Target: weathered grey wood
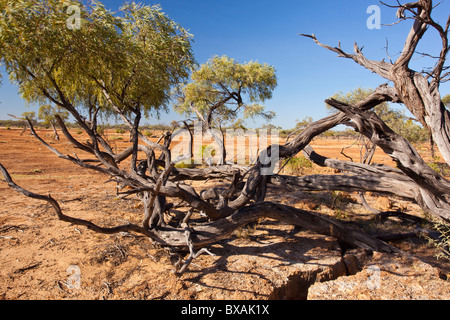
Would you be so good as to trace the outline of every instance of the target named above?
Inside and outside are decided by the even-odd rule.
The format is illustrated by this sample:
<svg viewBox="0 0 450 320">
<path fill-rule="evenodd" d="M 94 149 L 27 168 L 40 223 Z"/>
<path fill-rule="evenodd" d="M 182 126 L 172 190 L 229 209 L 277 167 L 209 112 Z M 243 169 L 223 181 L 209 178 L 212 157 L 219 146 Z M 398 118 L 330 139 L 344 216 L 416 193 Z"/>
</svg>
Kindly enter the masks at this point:
<svg viewBox="0 0 450 320">
<path fill-rule="evenodd" d="M 368 175 L 358 175 L 345 174 L 341 175 L 312 175 L 296 177 L 297 176 L 282 176 L 278 175 L 270 177 L 270 183 L 279 186 L 288 186 L 291 191 L 328 191 L 332 190 L 350 192 L 372 192 L 389 196 L 396 196 L 411 201 L 416 201 L 418 188 L 412 183 L 407 183 L 403 181 L 390 178 L 386 176 Z"/>
<path fill-rule="evenodd" d="M 450 14 L 444 27 L 432 19 L 433 4 L 432 0 L 419 0 L 419 1 L 393 6 L 398 8 L 397 15 L 398 19 L 405 19 L 405 10 L 412 15 L 413 24 L 407 37 L 401 53 L 394 63 L 389 63 L 384 61 L 375 61 L 367 59 L 355 43 L 354 54 L 345 53 L 340 47 L 333 47 L 320 43 L 315 35 L 301 35 L 313 39 L 318 45 L 338 54 L 339 57 L 351 59 L 360 65 L 388 80 L 393 81 L 399 99 L 425 127 L 430 129 L 434 140 L 446 162 L 450 165 L 450 113 L 442 104 L 439 89 L 440 81 L 448 81 L 449 73 L 443 74 L 444 67 L 449 49 L 448 32 L 450 25 Z M 423 36 L 430 27 L 435 29 L 441 38 L 442 48 L 437 61 L 432 70 L 425 75 L 410 68 L 410 63 Z"/>
<path fill-rule="evenodd" d="M 337 159 L 331 159 L 320 155 L 316 153 L 312 147 L 308 145 L 308 146 L 304 148 L 303 153 L 306 158 L 318 165 L 323 167 L 327 167 L 335 169 L 342 171 L 346 171 L 358 174 L 381 174 L 383 175 L 388 174 L 395 179 L 411 182 L 411 178 L 407 177 L 401 170 L 388 166 L 374 163 L 370 165 L 365 164 L 339 160 Z"/>
<path fill-rule="evenodd" d="M 238 172 L 243 175 L 250 169 L 246 166 L 232 165 L 221 165 L 219 166 L 214 166 L 203 168 L 174 168 L 171 175 L 170 180 L 172 181 L 195 180 L 197 181 L 202 180 L 215 179 L 232 178 L 235 173 Z"/>
<path fill-rule="evenodd" d="M 186 227 L 179 229 L 169 227 L 153 230 L 133 224 L 128 224 L 109 228 L 101 227 L 94 223 L 89 221 L 68 216 L 63 213 L 57 201 L 50 196 L 45 196 L 31 192 L 15 184 L 6 169 L 0 163 L 0 171 L 8 184 L 11 188 L 27 197 L 48 202 L 54 209 L 59 220 L 78 225 L 82 225 L 92 230 L 100 233 L 111 234 L 122 232 L 133 232 L 145 235 L 162 246 L 166 246 L 176 250 L 191 250 L 205 247 L 227 237 L 238 228 L 261 218 L 269 218 L 311 230 L 321 234 L 332 236 L 349 246 L 385 252 L 399 252 L 399 250 L 371 236 L 356 228 L 347 226 L 329 217 L 284 205 L 267 202 L 262 202 L 242 208 L 232 215 L 214 222 L 191 226 L 189 241 L 186 241 Z"/>
<path fill-rule="evenodd" d="M 331 99 L 327 99 L 326 102 L 344 113 L 353 120 L 358 131 L 367 137 L 378 146 L 396 162 L 399 169 L 407 176 L 412 179 L 419 188 L 420 197 L 416 197 L 416 200 L 422 207 L 426 211 L 435 216 L 446 220 L 450 220 L 450 182 L 448 181 L 428 166 L 410 143 L 404 138 L 393 131 L 373 112 L 369 110 L 362 110 L 353 106 Z"/>
</svg>

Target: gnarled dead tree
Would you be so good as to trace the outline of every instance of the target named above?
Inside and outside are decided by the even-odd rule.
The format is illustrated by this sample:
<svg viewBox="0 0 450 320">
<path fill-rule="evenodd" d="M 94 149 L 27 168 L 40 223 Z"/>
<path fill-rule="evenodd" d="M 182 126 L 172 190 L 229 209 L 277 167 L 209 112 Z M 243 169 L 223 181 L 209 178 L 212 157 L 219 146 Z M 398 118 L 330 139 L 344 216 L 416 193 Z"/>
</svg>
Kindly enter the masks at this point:
<svg viewBox="0 0 450 320">
<path fill-rule="evenodd" d="M 52 205 L 59 219 L 74 224 L 83 225 L 96 232 L 109 234 L 125 231 L 143 234 L 162 246 L 178 251 L 189 252 L 189 259 L 178 271 L 184 271 L 191 260 L 204 251 L 197 251 L 228 236 L 236 229 L 262 217 L 266 217 L 335 237 L 348 246 L 395 253 L 397 249 L 355 227 L 317 213 L 265 201 L 268 185 L 281 185 L 293 190 L 339 190 L 363 192 L 369 191 L 381 194 L 394 195 L 419 204 L 424 211 L 436 217 L 450 221 L 450 182 L 428 167 L 415 149 L 403 138 L 390 129 L 371 109 L 383 102 L 403 103 L 422 124 L 430 128 L 435 141 L 446 161 L 450 164 L 450 116 L 440 100 L 439 84 L 449 78 L 444 65 L 449 48 L 447 37 L 450 21 L 450 16 L 445 28 L 436 24 L 431 17 L 432 5 L 431 0 L 422 0 L 417 2 L 399 6 L 399 17 L 406 20 L 405 11 L 409 11 L 414 23 L 401 55 L 395 63 L 368 60 L 355 44 L 354 55 L 320 43 L 314 35 L 310 36 L 317 44 L 355 62 L 389 80 L 394 82 L 395 86 L 381 85 L 369 96 L 352 106 L 332 99 L 325 101 L 339 111 L 311 124 L 284 145 L 272 145 L 261 152 L 257 162 L 252 166 L 247 167 L 228 165 L 206 168 L 183 169 L 175 168 L 176 162 L 193 157 L 190 151 L 176 159 L 172 159 L 169 135 L 162 144 L 153 142 L 140 132 L 141 110 L 125 99 L 126 85 L 121 95 L 110 88 L 101 80 L 94 79 L 108 104 L 130 129 L 132 145 L 121 153 L 115 153 L 106 140 L 97 133 L 97 117 L 99 109 L 94 108 L 89 122 L 82 116 L 55 80 L 48 74 L 52 89 L 41 88 L 44 95 L 71 114 L 91 139 L 87 142 L 80 142 L 72 136 L 61 119 L 57 118 L 64 136 L 77 148 L 95 158 L 81 159 L 77 156 L 65 155 L 43 140 L 29 123 L 33 135 L 60 158 L 109 176 L 111 180 L 130 188 L 121 195 L 140 194 L 144 207 L 141 225 L 127 224 L 115 227 L 103 227 L 86 220 L 70 217 L 64 214 L 55 199 L 25 190 L 14 182 L 4 167 L 0 164 L 0 171 L 10 187 L 28 197 L 46 201 Z M 342 124 L 350 126 L 371 140 L 397 163 L 398 168 L 376 165 L 359 164 L 325 158 L 315 153 L 308 145 L 313 138 L 326 131 Z M 272 161 L 292 158 L 302 150 L 315 163 L 340 170 L 345 174 L 332 176 L 318 175 L 297 177 L 267 174 L 268 158 Z M 432 72 L 426 75 L 409 69 L 409 64 L 419 41 L 429 26 L 437 30 L 441 37 L 443 46 L 438 62 Z M 180 226 L 165 225 L 164 216 L 170 199 L 185 202 L 190 209 Z M 224 178 L 230 181 L 228 187 L 206 189 L 199 193 L 184 180 L 202 180 Z M 189 217 L 194 211 L 203 213 L 206 217 L 203 222 L 193 226 L 189 225 Z M 128 168 L 122 165 L 123 161 L 131 156 L 131 164 Z M 145 159 L 139 161 L 138 152 L 145 153 Z M 33 73 L 25 68 L 23 72 Z"/>
<path fill-rule="evenodd" d="M 442 103 L 439 88 L 441 83 L 449 80 L 448 66 L 445 65 L 449 48 L 448 33 L 450 25 L 450 15 L 444 27 L 440 25 L 432 19 L 433 4 L 431 0 L 421 0 L 403 5 L 391 6 L 398 8 L 397 17 L 402 20 L 412 19 L 414 23 L 408 35 L 399 58 L 393 63 L 382 61 L 374 61 L 366 58 L 355 42 L 353 54 L 345 52 L 340 47 L 333 47 L 323 44 L 314 35 L 302 35 L 311 38 L 319 45 L 338 54 L 339 57 L 351 59 L 365 68 L 394 83 L 395 89 L 399 99 L 423 126 L 430 129 L 434 140 L 446 162 L 450 165 L 450 113 Z M 431 71 L 424 73 L 412 70 L 409 66 L 413 57 L 416 53 L 416 49 L 420 41 L 429 28 L 436 30 L 441 38 L 442 46 L 437 62 Z M 410 16 L 406 16 L 405 12 L 409 12 Z"/>
</svg>

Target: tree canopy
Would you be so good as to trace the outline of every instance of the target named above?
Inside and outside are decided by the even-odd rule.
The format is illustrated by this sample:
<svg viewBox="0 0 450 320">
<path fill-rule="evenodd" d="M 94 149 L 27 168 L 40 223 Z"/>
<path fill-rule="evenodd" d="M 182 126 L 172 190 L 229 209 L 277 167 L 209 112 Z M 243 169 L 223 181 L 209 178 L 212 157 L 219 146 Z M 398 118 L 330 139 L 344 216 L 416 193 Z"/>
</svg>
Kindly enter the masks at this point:
<svg viewBox="0 0 450 320">
<path fill-rule="evenodd" d="M 121 7 L 119 13 L 110 12 L 101 3 L 94 0 L 88 6 L 76 1 L 43 0 L 17 1 L 0 0 L 0 63 L 5 66 L 11 80 L 19 85 L 20 92 L 26 101 L 44 104 L 51 102 L 70 111 L 80 123 L 80 117 L 76 114 L 82 111 L 97 112 L 111 112 L 113 106 L 125 113 L 141 111 L 146 115 L 165 109 L 169 101 L 171 88 L 187 77 L 194 62 L 191 46 L 191 35 L 185 30 L 167 17 L 158 6 L 149 6 L 139 5 L 133 2 Z M 68 28 L 67 21 L 70 17 L 65 10 L 70 4 L 80 8 L 80 28 L 74 29 Z"/>
<path fill-rule="evenodd" d="M 445 107 L 450 108 L 450 94 L 448 94 L 442 98 L 442 101 Z"/>
<path fill-rule="evenodd" d="M 191 76 L 191 82 L 183 85 L 179 88 L 179 101 L 175 108 L 178 113 L 188 115 L 194 114 L 207 128 L 211 128 L 213 119 L 217 120 L 222 123 L 261 116 L 267 119 L 273 118 L 275 114 L 271 111 L 265 111 L 265 107 L 261 104 L 272 97 L 272 93 L 277 85 L 275 67 L 255 62 L 241 63 L 226 56 L 220 57 L 216 56 L 193 72 Z"/>
</svg>

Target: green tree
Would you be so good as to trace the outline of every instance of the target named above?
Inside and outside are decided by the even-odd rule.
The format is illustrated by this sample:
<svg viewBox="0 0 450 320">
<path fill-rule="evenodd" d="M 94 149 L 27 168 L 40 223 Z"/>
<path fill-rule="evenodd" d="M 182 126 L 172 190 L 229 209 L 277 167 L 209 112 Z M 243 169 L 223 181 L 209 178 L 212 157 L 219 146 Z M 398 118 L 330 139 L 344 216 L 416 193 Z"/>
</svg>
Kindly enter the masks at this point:
<svg viewBox="0 0 450 320">
<path fill-rule="evenodd" d="M 24 120 L 28 119 L 34 124 L 38 123 L 37 122 L 36 113 L 33 111 L 22 112 L 21 119 Z"/>
<path fill-rule="evenodd" d="M 34 125 L 38 124 L 37 123 L 36 113 L 33 111 L 27 111 L 22 113 L 20 118 L 13 115 L 9 115 L 19 120 L 23 126 L 23 130 L 21 133 L 21 135 L 25 133 L 27 129 L 28 125 L 27 123 L 27 119 Z"/>
<path fill-rule="evenodd" d="M 450 109 L 450 94 L 448 94 L 442 98 L 442 101 L 444 105 L 447 109 Z"/>
<path fill-rule="evenodd" d="M 271 132 L 273 130 L 278 130 L 278 131 L 282 129 L 282 127 L 281 126 L 277 126 L 269 123 L 267 124 L 262 125 L 260 129 L 264 130 L 268 130 L 266 131 Z"/>
<path fill-rule="evenodd" d="M 227 125 L 233 126 L 233 122 L 239 122 L 239 125 L 243 125 L 243 120 L 260 116 L 268 120 L 272 119 L 276 114 L 271 111 L 265 111 L 265 107 L 261 104 L 272 97 L 272 93 L 277 84 L 276 74 L 274 67 L 256 62 L 251 62 L 243 64 L 226 56 L 220 57 L 216 56 L 193 72 L 191 76 L 191 82 L 178 87 L 178 102 L 174 109 L 180 114 L 194 115 L 202 122 L 204 130 L 211 132 L 215 140 L 221 149 L 221 155 L 220 164 L 225 163 L 226 153 L 222 129 Z M 220 132 L 214 132 L 213 128 L 218 128 Z"/>
<path fill-rule="evenodd" d="M 47 126 L 51 126 L 54 132 L 56 141 L 57 140 L 59 140 L 59 136 L 57 131 L 56 128 L 57 121 L 56 120 L 55 115 L 58 115 L 63 121 L 68 119 L 69 115 L 69 113 L 58 106 L 56 107 L 52 107 L 51 105 L 47 104 L 46 105 L 42 105 L 39 109 L 38 115 L 39 119 L 43 120 L 43 124 Z"/>
<path fill-rule="evenodd" d="M 307 116 L 302 120 L 296 119 L 296 125 L 294 129 L 296 131 L 305 129 L 308 125 L 310 125 L 313 121 L 312 117 Z"/>
<path fill-rule="evenodd" d="M 116 13 L 112 13 L 96 0 L 84 1 L 37 0 L 0 0 L 0 63 L 8 73 L 10 80 L 18 84 L 21 95 L 29 103 L 56 105 L 69 112 L 78 124 L 89 136 L 89 142 L 83 143 L 72 137 L 68 137 L 77 147 L 96 156 L 104 168 L 93 167 L 126 181 L 127 174 L 117 165 L 131 155 L 130 176 L 138 176 L 138 161 L 139 139 L 154 147 L 161 146 L 154 143 L 139 132 L 141 118 L 159 114 L 168 109 L 172 88 L 187 79 L 195 63 L 191 47 L 192 36 L 184 29 L 166 16 L 158 6 L 139 5 L 133 2 L 126 4 Z M 120 117 L 130 127 L 132 146 L 118 155 L 98 130 L 97 119 L 102 115 Z M 162 222 L 163 200 L 153 198 L 146 210 L 146 216 L 151 216 L 150 207 L 154 206 L 154 218 Z M 79 8 L 79 28 L 70 28 L 71 14 L 67 13 L 67 8 L 72 5 Z M 70 161 L 79 163 L 77 159 L 66 157 Z M 150 220 L 146 219 L 145 228 Z"/>
<path fill-rule="evenodd" d="M 98 1 L 90 1 L 88 6 L 76 1 L 42 0 L 16 1 L 0 0 L 0 63 L 4 66 L 12 81 L 18 84 L 20 92 L 26 101 L 42 104 L 52 103 L 70 112 L 81 126 L 91 133 L 95 132 L 96 118 L 99 113 L 127 116 L 135 116 L 138 123 L 142 112 L 147 118 L 152 114 L 167 110 L 172 86 L 187 78 L 194 62 L 191 47 L 191 35 L 171 20 L 156 6 L 145 6 L 132 3 L 123 6 L 117 14 L 111 13 Z M 80 7 L 81 27 L 73 30 L 67 27 L 67 20 L 69 16 L 66 11 L 68 4 Z M 91 122 L 91 128 L 84 120 L 87 113 Z"/>
</svg>

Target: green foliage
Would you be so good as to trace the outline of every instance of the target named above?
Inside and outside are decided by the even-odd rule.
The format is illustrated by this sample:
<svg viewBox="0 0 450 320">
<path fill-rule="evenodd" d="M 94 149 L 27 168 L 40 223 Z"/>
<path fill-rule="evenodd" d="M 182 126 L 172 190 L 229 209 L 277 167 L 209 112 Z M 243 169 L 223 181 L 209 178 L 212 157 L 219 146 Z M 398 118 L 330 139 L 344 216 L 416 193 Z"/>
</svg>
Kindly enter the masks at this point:
<svg viewBox="0 0 450 320">
<path fill-rule="evenodd" d="M 216 155 L 216 151 L 213 146 L 209 145 L 202 145 L 201 147 L 200 145 L 198 156 L 202 158 L 202 159 L 206 159 L 212 157 L 213 157 Z"/>
<path fill-rule="evenodd" d="M 59 115 L 63 121 L 69 118 L 69 113 L 58 106 L 54 107 L 50 106 L 52 105 L 44 104 L 39 108 L 38 114 L 38 118 L 42 120 L 43 120 L 43 124 L 47 126 L 50 125 L 56 125 L 56 122 L 55 115 Z"/>
<path fill-rule="evenodd" d="M 152 131 L 146 131 L 145 130 L 144 135 L 150 138 L 154 135 L 150 132 Z"/>
<path fill-rule="evenodd" d="M 450 94 L 448 94 L 442 98 L 442 102 L 447 109 L 450 109 Z"/>
<path fill-rule="evenodd" d="M 261 222 L 261 219 L 258 219 L 257 221 L 250 223 L 237 229 L 234 233 L 238 239 L 244 240 L 248 240 L 252 235 L 254 235 L 258 228 Z"/>
<path fill-rule="evenodd" d="M 282 129 L 282 127 L 273 125 L 268 123 L 261 126 L 260 130 L 264 130 L 269 133 L 272 133 L 272 131 L 278 131 Z M 236 127 L 232 129 L 241 129 L 245 130 L 245 128 Z M 259 130 L 258 133 L 259 135 Z"/>
<path fill-rule="evenodd" d="M 439 163 L 436 158 L 435 160 L 437 161 L 432 162 L 428 162 L 427 165 L 439 174 L 443 176 L 446 176 L 450 174 L 450 167 L 445 163 Z"/>
<path fill-rule="evenodd" d="M 23 112 L 21 116 L 21 119 L 26 120 L 27 117 L 30 121 L 31 121 L 35 123 L 36 121 L 36 113 L 33 111 L 26 111 L 28 112 Z"/>
<path fill-rule="evenodd" d="M 191 82 L 180 86 L 177 93 L 178 97 L 178 103 L 174 109 L 180 114 L 189 115 L 194 114 L 207 125 L 211 125 L 211 119 L 215 119 L 225 126 L 227 122 L 231 123 L 239 119 L 253 118 L 257 116 L 262 116 L 268 120 L 275 116 L 274 112 L 266 112 L 264 106 L 260 104 L 271 98 L 277 83 L 274 67 L 256 62 L 242 64 L 231 58 L 224 56 L 220 57 L 216 56 L 193 72 L 191 76 Z"/>
<path fill-rule="evenodd" d="M 139 109 L 148 117 L 153 110 L 157 113 L 167 108 L 171 88 L 188 76 L 194 61 L 191 49 L 191 35 L 167 17 L 159 7 L 138 5 L 133 2 L 123 6 L 117 14 L 110 12 L 98 1 L 89 1 L 89 6 L 76 1 L 42 0 L 12 1 L 0 0 L 0 62 L 8 72 L 10 80 L 18 84 L 20 92 L 26 101 L 46 104 L 50 101 L 71 110 L 94 110 L 100 108 L 104 114 L 113 114 L 113 105 L 127 113 Z M 81 28 L 72 30 L 67 27 L 68 15 L 66 11 L 68 5 L 76 5 L 80 8 L 81 18 Z"/>
<path fill-rule="evenodd" d="M 313 165 L 311 161 L 305 157 L 301 155 L 300 156 L 285 160 L 282 164 L 284 168 L 283 170 L 288 174 L 295 175 L 299 175 L 303 174 L 305 169 L 308 169 L 313 167 Z"/>
<path fill-rule="evenodd" d="M 335 99 L 348 104 L 355 104 L 365 98 L 373 92 L 373 90 L 371 89 L 366 89 L 359 87 L 347 93 L 345 93 L 341 91 L 337 93 L 334 94 L 331 98 Z M 331 106 L 327 104 L 326 103 L 326 108 L 331 112 L 337 112 L 337 110 Z"/>
<path fill-rule="evenodd" d="M 101 125 L 98 125 L 96 129 L 97 133 L 103 136 L 105 133 L 105 127 Z"/>
<path fill-rule="evenodd" d="M 304 129 L 313 122 L 313 121 L 312 117 L 305 117 L 304 119 L 300 121 L 301 120 L 296 119 L 296 125 L 294 129 L 295 130 L 300 130 Z"/>
<path fill-rule="evenodd" d="M 182 168 L 180 169 L 184 168 L 189 169 L 195 168 L 195 165 L 191 163 L 186 163 L 183 161 L 178 163 L 175 166 L 175 168 Z"/>
<path fill-rule="evenodd" d="M 440 235 L 438 239 L 433 238 L 426 236 L 425 237 L 428 241 L 430 245 L 434 246 L 438 251 L 436 255 L 436 258 L 445 260 L 450 261 L 450 224 L 442 220 L 438 220 L 435 218 L 430 218 L 431 222 L 432 220 L 433 227 Z"/>
</svg>

